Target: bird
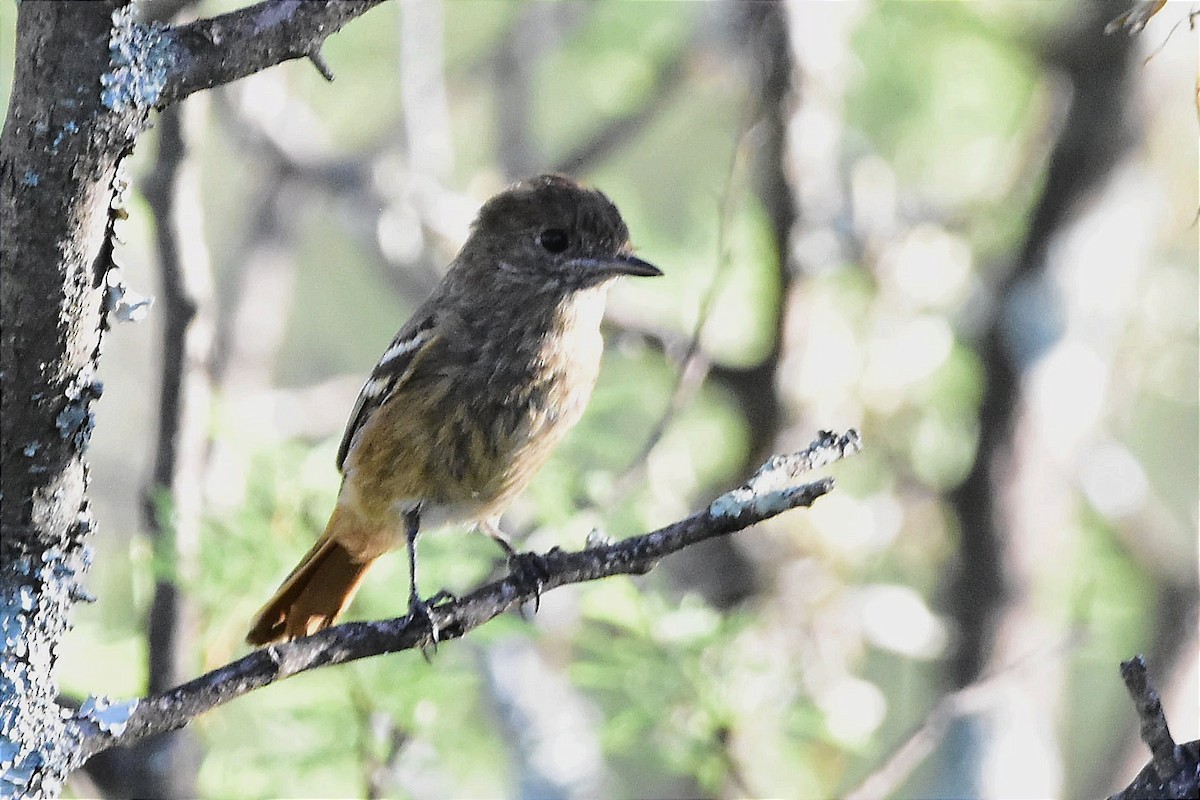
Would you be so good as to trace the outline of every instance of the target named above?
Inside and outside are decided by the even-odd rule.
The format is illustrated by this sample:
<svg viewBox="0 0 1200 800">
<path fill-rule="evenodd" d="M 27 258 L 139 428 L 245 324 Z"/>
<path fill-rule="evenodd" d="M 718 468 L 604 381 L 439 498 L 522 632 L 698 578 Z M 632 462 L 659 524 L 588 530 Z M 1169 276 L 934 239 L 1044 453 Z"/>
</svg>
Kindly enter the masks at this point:
<svg viewBox="0 0 1200 800">
<path fill-rule="evenodd" d="M 521 561 L 498 526 L 500 514 L 528 484 L 556 446 L 581 417 L 598 377 L 603 347 L 600 325 L 610 284 L 620 276 L 660 276 L 661 270 L 634 254 L 626 223 L 609 197 L 564 175 L 544 174 L 515 183 L 483 204 L 463 245 L 434 290 L 396 334 L 362 386 L 335 459 L 343 481 L 324 532 L 256 615 L 246 640 L 255 647 L 294 639 L 330 627 L 345 610 L 372 563 L 391 550 L 407 548 L 410 587 L 407 614 L 427 618 L 435 645 L 438 635 L 429 606 L 417 592 L 416 545 L 419 532 L 454 524 L 470 524 L 499 542 L 512 565 Z"/>
</svg>

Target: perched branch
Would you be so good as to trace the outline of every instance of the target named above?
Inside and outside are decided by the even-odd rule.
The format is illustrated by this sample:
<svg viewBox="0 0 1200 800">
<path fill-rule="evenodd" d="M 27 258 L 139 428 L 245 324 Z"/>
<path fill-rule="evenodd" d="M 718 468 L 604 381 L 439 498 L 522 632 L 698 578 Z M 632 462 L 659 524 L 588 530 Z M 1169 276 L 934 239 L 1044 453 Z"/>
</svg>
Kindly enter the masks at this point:
<svg viewBox="0 0 1200 800">
<path fill-rule="evenodd" d="M 379 4 L 382 0 L 299 2 L 295 0 L 266 0 L 258 4 L 215 17 L 164 29 L 163 36 L 172 46 L 169 53 L 175 67 L 167 69 L 164 85 L 154 105 L 163 108 L 197 91 L 228 83 L 291 59 L 310 58 L 319 69 L 321 64 L 320 48 L 324 41 L 347 23 Z"/>
<path fill-rule="evenodd" d="M 1170 733 L 1159 695 L 1149 679 L 1144 658 L 1140 655 L 1121 663 L 1120 669 L 1122 678 L 1133 700 L 1140 722 L 1140 736 L 1152 753 L 1152 760 L 1125 790 L 1113 796 L 1110 800 L 1123 800 L 1135 798 L 1183 798 L 1200 796 L 1200 741 L 1177 746 Z"/>
<path fill-rule="evenodd" d="M 746 484 L 717 498 L 704 510 L 651 533 L 574 552 L 555 549 L 538 556 L 544 577 L 539 583 L 511 574 L 461 597 L 436 605 L 430 612 L 443 640 L 458 638 L 511 608 L 517 607 L 554 588 L 622 574 L 645 574 L 667 555 L 707 539 L 736 532 L 795 507 L 808 506 L 835 486 L 832 477 L 796 484 L 795 477 L 854 454 L 862 448 L 858 433 L 853 430 L 841 435 L 824 432 L 806 449 L 795 454 L 774 456 L 764 464 Z M 169 691 L 138 700 L 114 702 L 91 697 L 69 721 L 80 739 L 78 758 L 83 759 L 117 745 L 127 745 L 144 737 L 184 726 L 195 716 L 258 688 L 311 669 L 419 647 L 428 642 L 429 624 L 404 617 L 383 621 L 346 623 L 285 644 L 268 646 Z"/>
</svg>

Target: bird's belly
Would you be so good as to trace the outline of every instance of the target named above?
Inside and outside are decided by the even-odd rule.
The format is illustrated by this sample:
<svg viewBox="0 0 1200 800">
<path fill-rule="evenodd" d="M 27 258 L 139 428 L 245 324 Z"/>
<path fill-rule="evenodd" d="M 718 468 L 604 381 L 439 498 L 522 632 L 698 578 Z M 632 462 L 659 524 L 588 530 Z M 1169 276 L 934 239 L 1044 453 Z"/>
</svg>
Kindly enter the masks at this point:
<svg viewBox="0 0 1200 800">
<path fill-rule="evenodd" d="M 547 338 L 547 347 L 523 364 L 535 366 L 521 375 L 504 374 L 500 358 L 494 374 L 476 383 L 450 379 L 446 374 L 415 376 L 411 403 L 384 403 L 366 424 L 344 464 L 345 477 L 339 503 L 349 505 L 377 531 L 360 544 L 343 543 L 354 553 L 376 555 L 404 544 L 406 514 L 419 507 L 422 531 L 455 523 L 473 523 L 501 513 L 529 483 L 556 446 L 581 417 L 597 377 L 602 346 L 598 317 L 584 320 L 571 317 L 558 336 Z M 514 387 L 500 392 L 498 386 Z"/>
<path fill-rule="evenodd" d="M 429 435 L 432 425 L 403 437 L 364 437 L 364 444 L 347 463 L 339 504 L 347 505 L 370 523 L 354 542 L 342 542 L 358 559 L 373 557 L 405 545 L 406 515 L 419 507 L 421 529 L 425 531 L 451 524 L 471 524 L 501 513 L 529 483 L 557 445 L 582 414 L 588 393 L 581 392 L 581 397 L 558 396 L 551 402 L 531 403 L 488 416 L 491 425 L 476 424 L 464 416 L 460 424 L 444 425 L 437 435 Z M 388 448 L 370 448 L 371 441 L 388 441 Z"/>
</svg>

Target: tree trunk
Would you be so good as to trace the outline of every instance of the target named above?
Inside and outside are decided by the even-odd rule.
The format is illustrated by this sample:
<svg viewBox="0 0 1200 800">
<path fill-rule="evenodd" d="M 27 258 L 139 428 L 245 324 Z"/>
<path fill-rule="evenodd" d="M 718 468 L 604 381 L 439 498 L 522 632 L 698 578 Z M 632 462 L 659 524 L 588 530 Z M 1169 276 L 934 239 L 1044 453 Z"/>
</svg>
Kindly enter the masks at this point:
<svg viewBox="0 0 1200 800">
<path fill-rule="evenodd" d="M 79 595 L 90 556 L 87 541 L 92 524 L 86 493 L 88 466 L 84 456 L 93 424 L 91 405 L 103 389 L 95 377 L 104 326 L 106 300 L 118 294 L 107 286 L 112 263 L 113 200 L 119 165 L 145 120 L 146 110 L 118 91 L 136 76 L 114 68 L 107 43 L 115 30 L 112 15 L 124 2 L 22 3 L 18 9 L 14 86 L 0 144 L 0 309 L 0 380 L 3 390 L 2 447 L 0 453 L 0 625 L 5 639 L 0 671 L 0 759 L 5 793 L 56 794 L 67 771 L 68 744 L 52 672 L 70 608 Z M 109 75 L 116 92 L 102 91 L 101 75 Z"/>
</svg>

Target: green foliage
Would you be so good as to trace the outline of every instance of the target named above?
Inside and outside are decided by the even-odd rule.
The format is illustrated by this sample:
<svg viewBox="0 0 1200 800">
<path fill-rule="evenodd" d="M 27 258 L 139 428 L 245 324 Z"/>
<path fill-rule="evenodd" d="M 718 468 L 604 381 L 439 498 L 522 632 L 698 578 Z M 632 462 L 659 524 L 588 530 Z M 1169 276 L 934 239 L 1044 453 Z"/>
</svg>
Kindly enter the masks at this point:
<svg viewBox="0 0 1200 800">
<path fill-rule="evenodd" d="M 695 597 L 666 601 L 662 596 L 640 592 L 630 580 L 620 579 L 587 588 L 582 605 L 587 624 L 578 638 L 578 654 L 572 669 L 573 680 L 597 700 L 606 719 L 604 743 L 609 753 L 637 775 L 653 774 L 656 762 L 673 772 L 693 778 L 705 792 L 716 792 L 728 776 L 728 757 L 725 750 L 730 729 L 738 721 L 726 695 L 735 676 L 732 662 L 745 654 L 735 652 L 737 635 L 747 622 L 744 618 L 722 618 Z M 637 786 L 625 786 L 627 792 L 636 793 Z"/>
<path fill-rule="evenodd" d="M 867 65 L 886 64 L 886 69 L 866 69 L 850 100 L 851 121 L 872 138 L 903 180 L 952 203 L 996 195 L 1006 181 L 1005 171 L 1014 162 L 1033 98 L 1038 72 L 1026 44 L 1001 36 L 970 7 L 959 4 L 892 2 L 879 4 L 855 34 L 856 49 Z"/>
</svg>

